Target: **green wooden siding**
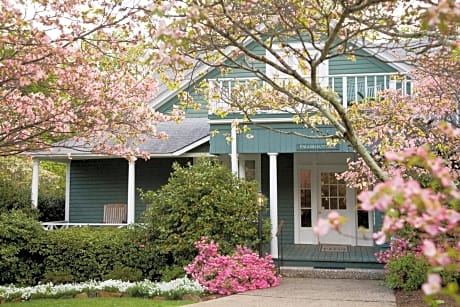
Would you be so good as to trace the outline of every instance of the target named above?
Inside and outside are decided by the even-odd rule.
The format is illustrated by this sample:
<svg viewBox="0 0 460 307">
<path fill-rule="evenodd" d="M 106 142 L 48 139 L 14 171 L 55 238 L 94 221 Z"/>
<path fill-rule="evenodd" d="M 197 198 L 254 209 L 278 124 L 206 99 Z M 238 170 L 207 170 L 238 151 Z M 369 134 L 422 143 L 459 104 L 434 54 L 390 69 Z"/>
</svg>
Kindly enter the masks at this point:
<svg viewBox="0 0 460 307">
<path fill-rule="evenodd" d="M 76 160 L 72 161 L 70 179 L 71 183 L 70 192 L 70 222 L 81 223 L 102 223 L 103 217 L 103 208 L 104 204 L 117 203 L 127 204 L 128 168 L 128 162 L 124 159 L 102 159 L 100 160 Z M 152 159 L 147 161 L 141 160 L 136 161 L 136 219 L 140 216 L 145 209 L 145 205 L 139 198 L 138 188 L 146 190 L 156 190 L 167 182 L 172 169 L 171 167 L 174 160 L 184 164 L 191 159 Z"/>
<path fill-rule="evenodd" d="M 278 154 L 277 164 L 278 170 L 277 174 L 278 178 L 278 224 L 284 219 L 284 225 L 282 231 L 282 236 L 281 240 L 283 244 L 294 243 L 294 181 L 293 183 L 294 175 L 294 171 L 293 154 Z"/>
<path fill-rule="evenodd" d="M 248 133 L 254 137 L 248 139 L 247 135 L 241 134 L 237 136 L 237 149 L 238 153 L 264 153 L 273 152 L 284 153 L 307 152 L 347 152 L 352 151 L 348 144 L 343 142 L 335 146 L 328 146 L 325 139 L 313 139 L 291 134 L 298 133 L 308 136 L 317 135 L 312 130 L 295 124 L 272 123 L 263 125 L 282 131 L 282 132 L 275 131 L 259 126 L 250 125 L 251 131 Z M 212 154 L 231 153 L 231 146 L 228 137 L 230 134 L 230 124 L 211 124 L 211 131 L 216 130 L 220 132 L 210 138 L 210 150 Z M 320 127 L 318 128 L 328 133 L 334 133 L 335 129 L 331 127 Z"/>
<path fill-rule="evenodd" d="M 380 60 L 374 57 L 369 56 L 367 53 L 362 56 L 357 56 L 355 61 L 349 59 L 345 56 L 341 56 L 335 57 L 329 60 L 329 75 L 346 74 L 357 74 L 380 73 L 384 73 L 397 72 L 394 68 Z"/>
<path fill-rule="evenodd" d="M 144 201 L 140 199 L 140 195 L 137 189 L 141 189 L 144 191 L 153 190 L 157 190 L 167 183 L 172 171 L 172 164 L 176 162 L 184 166 L 188 162 L 192 163 L 192 159 L 190 158 L 173 159 L 169 158 L 154 158 L 147 161 L 141 160 L 136 161 L 136 180 L 135 184 L 136 188 L 136 220 L 143 214 L 146 205 Z"/>
<path fill-rule="evenodd" d="M 102 223 L 103 215 L 103 205 L 113 203 L 127 203 L 127 192 L 128 162 L 124 159 L 109 159 L 105 160 L 73 160 L 71 163 L 70 182 L 71 180 L 70 195 L 70 222 L 95 223 Z"/>
</svg>

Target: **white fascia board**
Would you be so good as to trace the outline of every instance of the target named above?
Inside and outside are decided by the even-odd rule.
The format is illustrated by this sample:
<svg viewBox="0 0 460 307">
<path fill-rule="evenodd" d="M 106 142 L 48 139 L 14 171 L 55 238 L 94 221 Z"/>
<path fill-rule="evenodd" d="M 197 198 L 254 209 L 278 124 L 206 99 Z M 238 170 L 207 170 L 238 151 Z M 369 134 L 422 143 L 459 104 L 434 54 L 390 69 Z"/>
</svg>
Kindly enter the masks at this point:
<svg viewBox="0 0 460 307">
<path fill-rule="evenodd" d="M 177 151 L 172 154 L 174 156 L 180 156 L 197 147 L 209 141 L 210 140 L 210 136 L 207 136 Z"/>
<path fill-rule="evenodd" d="M 250 122 L 259 123 L 292 123 L 294 119 L 290 118 L 261 118 L 259 119 L 252 119 L 249 121 L 244 121 L 241 119 L 222 119 L 210 120 L 210 124 L 230 124 L 235 122 L 238 123 L 252 123 Z"/>
<path fill-rule="evenodd" d="M 389 49 L 383 51 L 379 51 L 371 48 L 372 47 L 364 47 L 363 50 L 365 51 L 376 58 L 381 60 L 390 66 L 401 72 L 407 72 L 411 71 L 415 69 L 415 67 L 409 64 L 405 63 L 403 59 L 399 59 L 392 54 L 389 50 Z"/>
</svg>

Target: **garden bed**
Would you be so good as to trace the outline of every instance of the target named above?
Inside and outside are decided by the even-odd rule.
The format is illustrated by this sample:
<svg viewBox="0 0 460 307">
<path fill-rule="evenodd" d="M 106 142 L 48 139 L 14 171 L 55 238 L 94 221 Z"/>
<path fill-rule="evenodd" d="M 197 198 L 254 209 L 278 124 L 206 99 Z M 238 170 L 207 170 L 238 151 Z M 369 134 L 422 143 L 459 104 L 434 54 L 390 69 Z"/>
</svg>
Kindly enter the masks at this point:
<svg viewBox="0 0 460 307">
<path fill-rule="evenodd" d="M 411 291 L 395 290 L 396 304 L 397 307 L 415 307 L 428 306 L 424 299 L 424 294 L 422 290 Z M 453 298 L 446 296 L 439 296 L 436 298 L 444 301 L 444 303 L 439 305 L 441 307 L 456 307 L 458 306 L 455 302 Z"/>
</svg>

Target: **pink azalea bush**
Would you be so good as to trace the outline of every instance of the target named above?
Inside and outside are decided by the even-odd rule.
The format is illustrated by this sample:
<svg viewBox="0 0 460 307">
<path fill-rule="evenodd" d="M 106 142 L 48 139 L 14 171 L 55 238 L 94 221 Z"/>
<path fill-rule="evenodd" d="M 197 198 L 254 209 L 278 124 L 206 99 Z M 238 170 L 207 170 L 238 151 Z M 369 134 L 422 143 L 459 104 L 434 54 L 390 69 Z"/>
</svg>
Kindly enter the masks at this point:
<svg viewBox="0 0 460 307">
<path fill-rule="evenodd" d="M 399 257 L 411 254 L 419 257 L 423 255 L 422 248 L 420 245 L 411 245 L 410 241 L 404 238 L 396 238 L 390 242 L 390 248 L 376 253 L 375 252 L 375 256 L 378 262 L 381 263 L 387 264 L 390 260 L 399 258 Z"/>
<path fill-rule="evenodd" d="M 244 292 L 248 290 L 267 288 L 278 285 L 282 277 L 276 273 L 276 268 L 270 255 L 261 258 L 249 248 L 237 246 L 236 250 L 233 255 L 221 255 L 218 251 L 218 244 L 212 240 L 208 242 L 207 237 L 202 237 L 200 241 L 195 242 L 195 247 L 200 251 L 193 262 L 184 269 L 192 278 L 207 288 L 209 292 L 225 295 Z"/>
</svg>

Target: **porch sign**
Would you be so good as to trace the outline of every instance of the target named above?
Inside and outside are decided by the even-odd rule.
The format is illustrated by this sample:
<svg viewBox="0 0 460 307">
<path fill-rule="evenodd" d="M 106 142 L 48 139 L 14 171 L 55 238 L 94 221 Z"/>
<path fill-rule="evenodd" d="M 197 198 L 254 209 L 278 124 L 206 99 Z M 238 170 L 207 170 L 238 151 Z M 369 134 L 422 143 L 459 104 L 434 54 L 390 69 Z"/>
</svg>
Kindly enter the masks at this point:
<svg viewBox="0 0 460 307">
<path fill-rule="evenodd" d="M 340 149 L 340 144 L 337 144 L 333 146 L 328 146 L 328 145 L 324 143 L 322 144 L 297 144 L 296 149 L 297 152 L 308 152 L 327 151 L 339 151 Z"/>
</svg>

